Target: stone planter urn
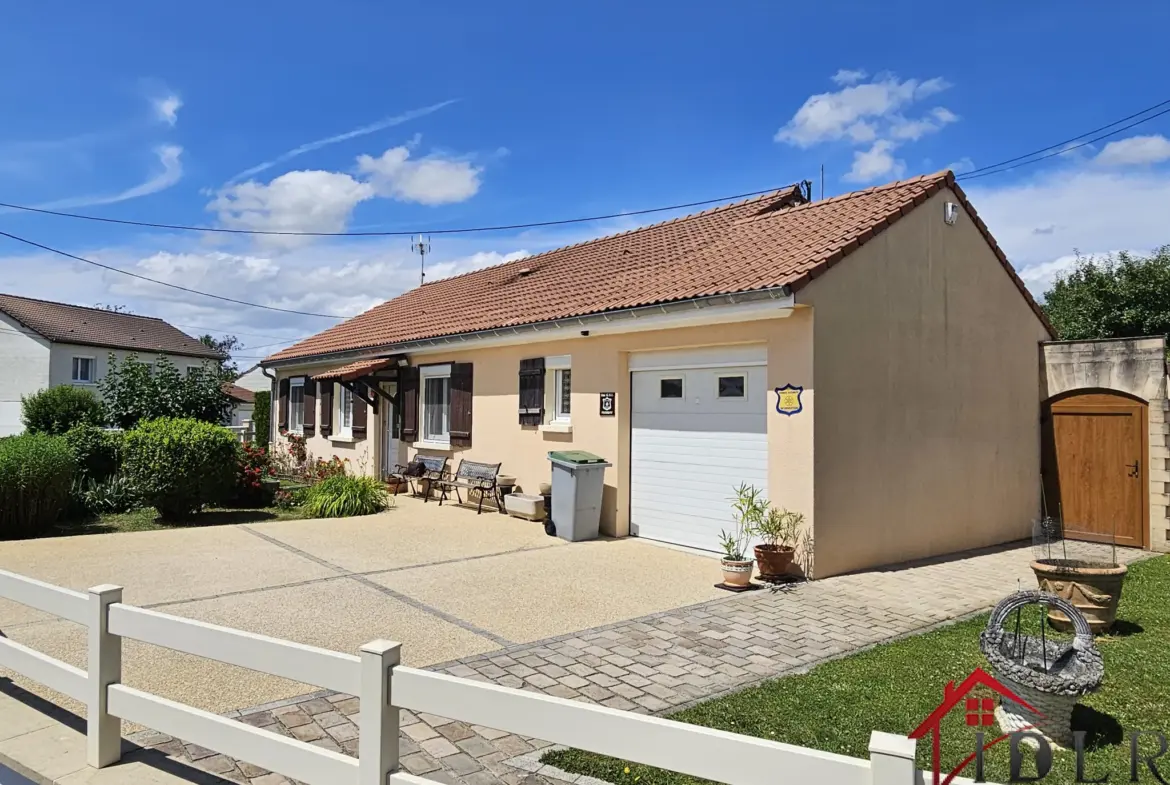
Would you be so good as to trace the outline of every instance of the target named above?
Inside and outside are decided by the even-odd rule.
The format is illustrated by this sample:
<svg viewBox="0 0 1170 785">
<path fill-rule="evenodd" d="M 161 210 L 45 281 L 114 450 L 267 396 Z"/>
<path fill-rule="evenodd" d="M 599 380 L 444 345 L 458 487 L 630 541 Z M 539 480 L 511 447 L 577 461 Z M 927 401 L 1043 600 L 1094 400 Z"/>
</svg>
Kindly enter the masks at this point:
<svg viewBox="0 0 1170 785">
<path fill-rule="evenodd" d="M 1040 590 L 1058 596 L 1072 604 L 1085 618 L 1094 635 L 1099 634 L 1111 628 L 1114 623 L 1127 569 L 1126 565 L 1115 565 L 1087 562 L 1069 559 L 1037 559 L 1030 564 L 1036 576 Z M 1073 624 L 1067 615 L 1056 609 L 1048 614 L 1052 626 L 1058 630 L 1068 632 L 1073 630 Z"/>
<path fill-rule="evenodd" d="M 1059 747 L 1070 748 L 1074 742 L 1071 725 L 1072 710 L 1081 697 L 1098 689 L 1104 677 L 1103 659 L 1095 644 L 1090 626 L 1084 615 L 1069 601 L 1056 595 L 1038 591 L 1022 591 L 1007 597 L 996 606 L 980 639 L 980 646 L 996 678 L 1024 703 L 1003 697 L 995 715 L 1004 734 L 1027 729 L 1038 731 Z M 1074 641 L 1048 640 L 1044 634 L 1033 635 L 1011 630 L 1010 615 L 1029 605 L 1043 605 L 1069 620 L 1075 633 Z"/>
</svg>

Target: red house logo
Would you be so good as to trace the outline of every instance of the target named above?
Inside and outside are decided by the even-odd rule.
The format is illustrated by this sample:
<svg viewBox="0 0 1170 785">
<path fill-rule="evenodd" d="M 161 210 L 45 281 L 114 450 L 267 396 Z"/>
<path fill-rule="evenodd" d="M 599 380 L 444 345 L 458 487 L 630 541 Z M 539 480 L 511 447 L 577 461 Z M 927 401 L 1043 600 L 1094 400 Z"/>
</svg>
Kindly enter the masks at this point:
<svg viewBox="0 0 1170 785">
<path fill-rule="evenodd" d="M 940 723 L 960 703 L 965 703 L 966 725 L 973 727 L 992 726 L 995 722 L 994 712 L 995 704 L 994 698 L 965 697 L 977 686 L 987 687 L 999 695 L 1024 707 L 1038 716 L 1043 716 L 1040 712 L 980 668 L 976 668 L 957 688 L 952 680 L 944 687 L 944 701 L 907 737 L 918 740 L 930 733 L 932 740 L 932 757 L 933 785 L 948 785 L 969 764 L 975 759 L 977 753 L 968 756 L 940 782 L 941 771 L 940 738 Z M 1009 734 L 1005 734 L 984 745 L 984 750 L 1007 738 Z"/>
</svg>

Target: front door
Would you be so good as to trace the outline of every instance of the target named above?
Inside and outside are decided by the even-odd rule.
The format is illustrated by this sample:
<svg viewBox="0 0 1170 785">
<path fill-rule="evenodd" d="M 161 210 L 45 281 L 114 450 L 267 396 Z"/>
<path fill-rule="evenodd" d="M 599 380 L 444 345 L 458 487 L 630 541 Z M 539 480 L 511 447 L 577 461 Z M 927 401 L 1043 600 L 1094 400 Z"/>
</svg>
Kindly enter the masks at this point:
<svg viewBox="0 0 1170 785">
<path fill-rule="evenodd" d="M 1063 519 L 1065 537 L 1144 548 L 1148 514 L 1147 425 L 1146 404 L 1127 397 L 1106 393 L 1084 393 L 1063 398 L 1050 404 L 1046 436 L 1049 440 L 1046 479 L 1048 514 Z"/>
</svg>

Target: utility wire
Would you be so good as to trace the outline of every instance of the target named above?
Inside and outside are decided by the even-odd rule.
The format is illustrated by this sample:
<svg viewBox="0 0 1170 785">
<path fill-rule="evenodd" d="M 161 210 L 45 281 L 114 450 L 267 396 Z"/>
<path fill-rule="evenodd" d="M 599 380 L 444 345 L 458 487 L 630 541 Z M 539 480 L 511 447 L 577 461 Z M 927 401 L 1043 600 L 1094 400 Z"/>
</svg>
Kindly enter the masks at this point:
<svg viewBox="0 0 1170 785">
<path fill-rule="evenodd" d="M 1117 134 L 1161 116 L 1170 113 L 1170 108 L 1167 108 L 1121 127 L 1071 146 L 1065 146 L 1073 142 L 1157 109 L 1170 104 L 1170 99 L 1109 124 L 1064 141 L 1021 156 L 983 167 L 956 176 L 956 180 L 974 179 L 1004 172 L 1053 157 L 1064 154 Z M 1048 151 L 1054 151 L 1044 155 L 1039 155 Z"/>
<path fill-rule="evenodd" d="M 240 305 L 249 306 L 279 312 L 305 316 L 336 319 L 345 319 L 350 317 L 331 314 L 324 314 L 283 308 L 245 301 L 210 293 L 155 279 L 68 253 L 0 230 L 0 235 L 21 243 L 47 251 L 64 257 L 135 278 L 178 290 Z"/>
<path fill-rule="evenodd" d="M 100 222 L 163 229 L 249 235 L 303 236 L 320 237 L 362 237 L 407 236 L 420 234 L 420 230 L 402 231 L 333 232 L 284 231 L 238 229 L 156 223 L 103 217 L 57 211 L 0 202 L 0 207 L 56 216 Z M 422 230 L 421 235 L 459 234 L 514 230 L 572 224 L 642 215 L 734 201 L 773 192 L 777 187 L 762 190 L 705 200 L 635 211 L 576 218 L 492 226 Z"/>
</svg>

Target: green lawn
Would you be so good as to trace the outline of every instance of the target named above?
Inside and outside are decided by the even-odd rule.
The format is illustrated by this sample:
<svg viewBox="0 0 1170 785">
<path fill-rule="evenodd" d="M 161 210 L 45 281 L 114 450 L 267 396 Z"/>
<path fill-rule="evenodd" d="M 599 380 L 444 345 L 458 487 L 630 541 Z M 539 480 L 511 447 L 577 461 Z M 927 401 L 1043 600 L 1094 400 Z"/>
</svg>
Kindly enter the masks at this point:
<svg viewBox="0 0 1170 785">
<path fill-rule="evenodd" d="M 941 702 L 945 683 L 964 679 L 975 667 L 987 665 L 978 647 L 978 636 L 987 620 L 986 615 L 821 665 L 805 674 L 786 677 L 673 714 L 671 719 L 867 759 L 871 729 L 904 734 L 915 728 Z M 1170 734 L 1170 556 L 1132 565 L 1124 589 L 1118 624 L 1113 635 L 1097 638 L 1106 663 L 1106 681 L 1099 692 L 1084 699 L 1074 715 L 1074 729 L 1087 731 L 1086 777 L 1097 778 L 1109 771 L 1111 783 L 1129 780 L 1129 730 L 1160 730 Z M 573 750 L 548 753 L 542 761 L 571 772 L 590 775 L 618 784 L 675 785 L 699 781 L 680 775 Z M 946 773 L 974 750 L 974 729 L 966 727 L 961 707 L 952 712 L 943 724 L 942 768 Z M 1006 742 L 987 751 L 986 779 L 992 782 L 1008 782 L 1008 750 Z M 1051 784 L 1075 781 L 1075 755 L 1057 751 L 1053 770 L 1043 781 Z M 919 741 L 919 768 L 930 769 L 930 739 Z M 1162 759 L 1161 774 L 1170 781 L 1170 753 Z M 1141 749 L 1156 754 L 1156 743 L 1144 740 Z M 1156 781 L 1143 766 L 1140 782 Z M 987 729 L 989 740 L 1000 734 L 997 725 Z M 1023 774 L 1034 773 L 1029 754 Z M 973 766 L 962 773 L 973 778 Z"/>
<path fill-rule="evenodd" d="M 220 508 L 209 509 L 181 521 L 160 521 L 154 508 L 144 508 L 125 513 L 103 515 L 91 520 L 62 522 L 42 536 L 59 536 L 104 533 L 149 531 L 180 528 L 262 522 L 267 521 L 301 519 L 300 509 L 252 508 L 248 509 Z"/>
</svg>

